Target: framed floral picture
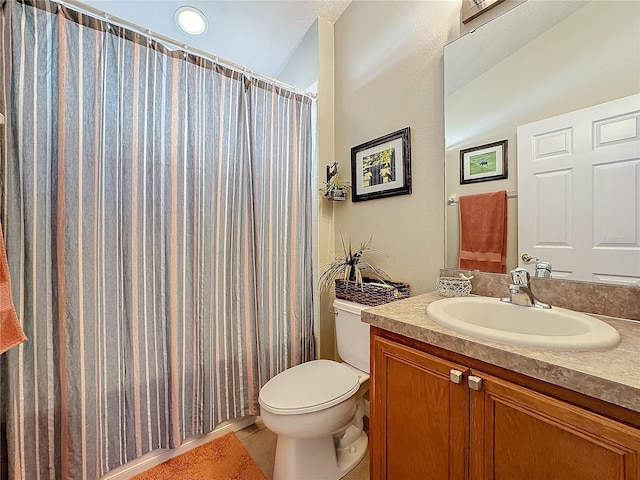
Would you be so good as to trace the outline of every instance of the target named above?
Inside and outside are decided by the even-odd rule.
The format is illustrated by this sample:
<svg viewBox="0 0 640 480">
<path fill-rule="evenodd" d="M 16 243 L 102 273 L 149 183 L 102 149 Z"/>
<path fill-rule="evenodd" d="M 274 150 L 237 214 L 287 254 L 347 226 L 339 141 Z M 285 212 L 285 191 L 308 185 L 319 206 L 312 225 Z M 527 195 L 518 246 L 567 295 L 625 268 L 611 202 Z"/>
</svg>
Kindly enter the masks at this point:
<svg viewBox="0 0 640 480">
<path fill-rule="evenodd" d="M 411 193 L 410 127 L 403 129 L 357 146 L 351 149 L 352 201 L 356 202 Z"/>
<path fill-rule="evenodd" d="M 460 184 L 464 184 L 509 178 L 508 176 L 507 140 L 497 142 L 460 150 Z"/>
</svg>

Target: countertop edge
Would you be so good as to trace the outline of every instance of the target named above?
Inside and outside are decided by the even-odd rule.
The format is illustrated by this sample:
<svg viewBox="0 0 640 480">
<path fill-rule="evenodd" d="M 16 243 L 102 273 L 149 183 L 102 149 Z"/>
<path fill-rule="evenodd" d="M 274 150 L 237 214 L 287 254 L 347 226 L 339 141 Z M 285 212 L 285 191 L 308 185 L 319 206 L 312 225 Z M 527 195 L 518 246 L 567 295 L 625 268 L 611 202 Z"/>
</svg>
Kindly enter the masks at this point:
<svg viewBox="0 0 640 480">
<path fill-rule="evenodd" d="M 430 320 L 425 313 L 428 304 L 443 297 L 434 292 L 376 307 L 372 307 L 362 312 L 362 321 L 376 327 L 437 347 L 524 375 L 640 413 L 640 387 L 590 371 L 582 365 L 571 366 L 571 357 L 576 352 L 560 352 L 498 344 L 468 336 L 443 327 Z M 609 357 L 615 356 L 617 349 L 622 358 L 633 352 L 626 352 L 621 348 L 615 347 L 607 350 L 580 352 L 582 356 L 589 355 L 596 358 L 600 352 Z M 625 333 L 620 331 L 621 322 L 627 321 L 598 316 L 604 321 L 617 328 L 624 341 Z M 633 326 L 637 331 L 640 341 L 640 324 Z M 420 310 L 420 318 L 416 321 L 416 314 Z M 620 363 L 627 363 L 626 359 L 620 358 Z M 539 358 L 548 354 L 550 359 Z M 406 313 L 402 314 L 404 305 Z"/>
</svg>

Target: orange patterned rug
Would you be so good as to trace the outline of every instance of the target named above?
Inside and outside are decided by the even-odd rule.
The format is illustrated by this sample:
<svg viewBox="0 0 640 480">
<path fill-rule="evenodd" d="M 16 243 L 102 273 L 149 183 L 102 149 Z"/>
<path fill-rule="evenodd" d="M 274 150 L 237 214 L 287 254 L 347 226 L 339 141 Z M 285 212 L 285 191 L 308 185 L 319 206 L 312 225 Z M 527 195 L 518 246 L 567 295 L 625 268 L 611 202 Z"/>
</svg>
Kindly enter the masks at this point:
<svg viewBox="0 0 640 480">
<path fill-rule="evenodd" d="M 180 479 L 197 480 L 267 480 L 233 431 L 232 432 L 176 457 L 133 477 L 132 480 L 176 480 Z"/>
</svg>

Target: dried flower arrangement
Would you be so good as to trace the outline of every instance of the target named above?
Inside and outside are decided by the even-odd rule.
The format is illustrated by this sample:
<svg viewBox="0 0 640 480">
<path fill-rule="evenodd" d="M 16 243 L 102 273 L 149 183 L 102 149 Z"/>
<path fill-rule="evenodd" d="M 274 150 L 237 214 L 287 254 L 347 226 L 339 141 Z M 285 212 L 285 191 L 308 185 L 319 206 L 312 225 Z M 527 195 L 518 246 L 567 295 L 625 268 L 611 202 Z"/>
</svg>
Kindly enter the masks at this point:
<svg viewBox="0 0 640 480">
<path fill-rule="evenodd" d="M 382 253 L 370 247 L 371 238 L 366 242 L 362 242 L 355 250 L 349 240 L 348 249 L 341 235 L 341 240 L 343 248 L 343 255 L 337 255 L 333 254 L 333 261 L 323 267 L 324 271 L 319 280 L 320 291 L 332 291 L 336 279 L 350 280 L 362 285 L 363 281 L 363 273 L 370 273 L 382 281 L 389 279 L 389 275 L 381 269 L 373 265 L 363 257 L 376 253 Z"/>
</svg>

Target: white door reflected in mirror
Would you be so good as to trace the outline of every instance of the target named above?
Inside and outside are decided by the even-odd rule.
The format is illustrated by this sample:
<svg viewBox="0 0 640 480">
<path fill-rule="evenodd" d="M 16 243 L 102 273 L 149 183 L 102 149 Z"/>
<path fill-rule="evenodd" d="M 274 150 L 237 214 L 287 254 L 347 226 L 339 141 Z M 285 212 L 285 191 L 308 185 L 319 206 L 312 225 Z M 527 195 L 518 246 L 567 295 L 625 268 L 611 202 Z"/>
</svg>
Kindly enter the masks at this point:
<svg viewBox="0 0 640 480">
<path fill-rule="evenodd" d="M 523 267 L 532 268 L 533 264 L 524 262 L 525 255 L 542 258 L 553 264 L 553 277 L 621 284 L 640 285 L 640 147 L 640 93 L 631 96 L 532 123 L 518 127 L 518 248 Z"/>
</svg>

